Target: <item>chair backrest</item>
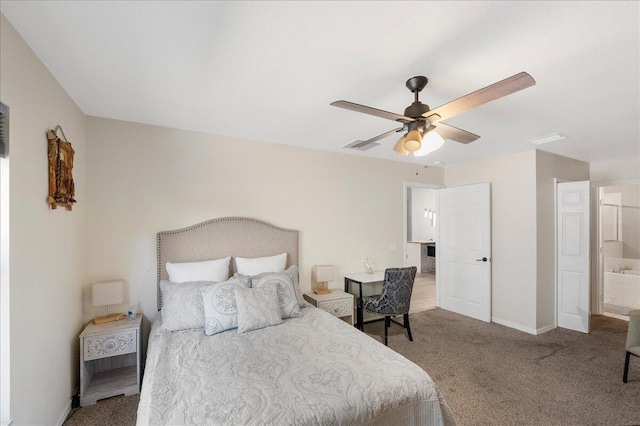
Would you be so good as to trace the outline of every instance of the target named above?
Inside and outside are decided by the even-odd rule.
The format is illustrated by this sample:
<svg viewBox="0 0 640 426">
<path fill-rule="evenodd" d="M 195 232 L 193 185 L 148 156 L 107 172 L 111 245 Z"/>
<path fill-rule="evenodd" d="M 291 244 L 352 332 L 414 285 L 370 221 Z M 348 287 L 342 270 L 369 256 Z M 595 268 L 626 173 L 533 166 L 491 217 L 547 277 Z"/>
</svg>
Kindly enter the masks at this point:
<svg viewBox="0 0 640 426">
<path fill-rule="evenodd" d="M 630 319 L 628 328 L 627 337 L 626 350 L 631 352 L 640 356 L 640 310 L 637 310 L 629 312 L 629 317 Z"/>
<path fill-rule="evenodd" d="M 380 298 L 381 302 L 391 307 L 395 315 L 401 315 L 409 312 L 412 290 L 418 268 L 414 267 L 396 268 L 389 268 L 385 270 L 385 274 L 382 292 Z"/>
</svg>

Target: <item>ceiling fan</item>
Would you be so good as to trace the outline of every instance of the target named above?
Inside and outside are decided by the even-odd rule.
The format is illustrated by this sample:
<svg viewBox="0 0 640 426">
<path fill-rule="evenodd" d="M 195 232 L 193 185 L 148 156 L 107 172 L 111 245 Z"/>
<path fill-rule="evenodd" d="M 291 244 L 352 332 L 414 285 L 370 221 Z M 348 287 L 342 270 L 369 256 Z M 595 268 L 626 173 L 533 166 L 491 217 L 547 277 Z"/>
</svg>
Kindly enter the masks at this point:
<svg viewBox="0 0 640 426">
<path fill-rule="evenodd" d="M 535 81 L 527 72 L 522 72 L 505 79 L 431 110 L 428 105 L 419 102 L 419 94 L 428 83 L 428 79 L 423 76 L 413 77 L 406 81 L 406 86 L 415 96 L 414 102 L 406 108 L 403 115 L 398 114 L 342 100 L 333 102 L 329 105 L 396 121 L 402 123 L 402 127 L 394 129 L 369 139 L 350 146 L 352 148 L 363 148 L 396 132 L 405 132 L 394 146 L 394 151 L 405 156 L 411 152 L 415 156 L 422 156 L 434 151 L 442 146 L 445 139 L 467 144 L 477 140 L 480 136 L 444 123 L 442 121 L 473 108 L 516 92 L 531 86 L 535 85 Z"/>
</svg>

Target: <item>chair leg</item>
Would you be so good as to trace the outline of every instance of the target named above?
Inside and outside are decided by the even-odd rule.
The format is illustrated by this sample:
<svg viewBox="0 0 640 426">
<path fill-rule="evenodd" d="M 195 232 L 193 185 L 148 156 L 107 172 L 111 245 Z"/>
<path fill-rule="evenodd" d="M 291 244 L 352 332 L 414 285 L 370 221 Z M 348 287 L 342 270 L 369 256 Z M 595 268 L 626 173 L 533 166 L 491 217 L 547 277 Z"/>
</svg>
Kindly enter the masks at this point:
<svg viewBox="0 0 640 426">
<path fill-rule="evenodd" d="M 404 315 L 404 323 L 406 330 L 407 328 L 408 337 L 410 341 L 413 341 L 412 335 L 410 327 L 409 319 L 409 315 L 410 314 L 406 313 Z"/>
<path fill-rule="evenodd" d="M 388 346 L 388 329 L 390 325 L 390 316 L 385 316 L 385 321 L 384 338 L 384 342 L 385 346 Z"/>
<path fill-rule="evenodd" d="M 631 353 L 627 351 L 626 354 L 624 371 L 623 378 L 623 383 L 627 383 L 628 373 L 629 364 L 630 358 Z"/>
</svg>

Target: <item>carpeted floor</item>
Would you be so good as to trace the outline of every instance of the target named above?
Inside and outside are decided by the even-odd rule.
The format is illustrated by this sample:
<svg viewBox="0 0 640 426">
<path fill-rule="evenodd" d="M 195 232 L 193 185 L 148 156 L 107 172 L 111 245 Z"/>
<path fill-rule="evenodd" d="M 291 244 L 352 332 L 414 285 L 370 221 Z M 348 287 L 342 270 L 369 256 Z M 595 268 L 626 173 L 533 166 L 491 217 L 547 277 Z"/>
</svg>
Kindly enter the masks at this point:
<svg viewBox="0 0 640 426">
<path fill-rule="evenodd" d="M 593 317 L 590 335 L 560 329 L 534 336 L 495 324 L 488 324 L 438 309 L 410 315 L 414 342 L 409 342 L 402 328 L 392 324 L 390 331 L 389 346 L 425 369 L 433 379 L 445 397 L 459 425 L 640 425 L 640 359 L 632 358 L 628 384 L 622 384 L 627 322 L 607 317 Z M 113 398 L 79 410 L 65 424 L 69 426 L 82 425 L 134 425 L 138 396 Z M 382 322 L 365 325 L 366 332 L 379 340 L 383 329 Z"/>
</svg>

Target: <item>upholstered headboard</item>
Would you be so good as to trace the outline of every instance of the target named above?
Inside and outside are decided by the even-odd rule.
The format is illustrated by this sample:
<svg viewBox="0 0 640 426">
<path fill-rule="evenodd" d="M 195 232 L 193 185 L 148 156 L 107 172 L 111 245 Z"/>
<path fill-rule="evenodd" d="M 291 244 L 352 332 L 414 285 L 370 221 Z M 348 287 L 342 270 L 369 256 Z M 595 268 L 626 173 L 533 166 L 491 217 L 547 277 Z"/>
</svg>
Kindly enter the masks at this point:
<svg viewBox="0 0 640 426">
<path fill-rule="evenodd" d="M 242 257 L 251 258 L 269 256 L 287 252 L 287 267 L 298 264 L 299 242 L 299 232 L 296 230 L 281 228 L 260 220 L 240 217 L 226 217 L 207 221 L 186 228 L 169 231 L 159 232 L 157 236 L 158 264 L 158 286 L 157 290 L 158 310 L 162 308 L 162 296 L 159 285 L 160 281 L 168 279 L 168 275 L 165 266 L 167 262 L 191 262 L 224 258 L 228 256 L 232 257 L 230 269 L 230 276 L 236 270 L 234 257 Z"/>
</svg>

